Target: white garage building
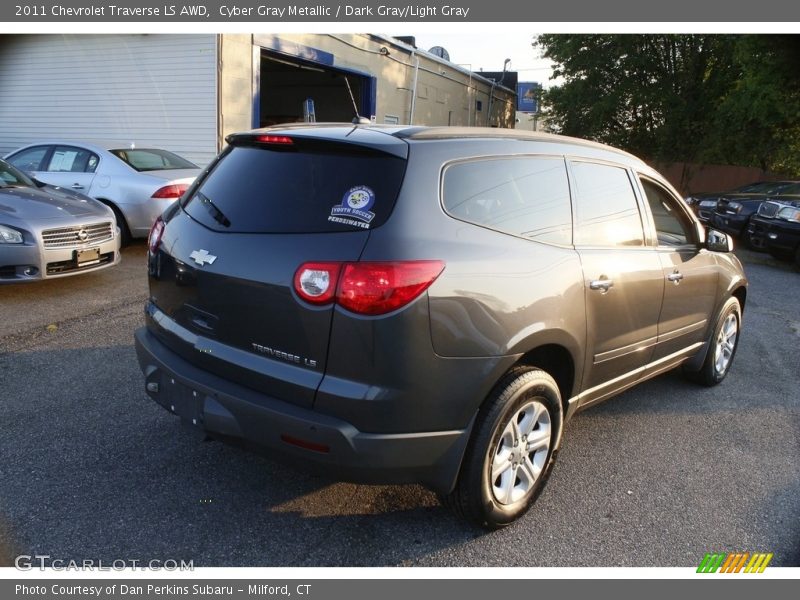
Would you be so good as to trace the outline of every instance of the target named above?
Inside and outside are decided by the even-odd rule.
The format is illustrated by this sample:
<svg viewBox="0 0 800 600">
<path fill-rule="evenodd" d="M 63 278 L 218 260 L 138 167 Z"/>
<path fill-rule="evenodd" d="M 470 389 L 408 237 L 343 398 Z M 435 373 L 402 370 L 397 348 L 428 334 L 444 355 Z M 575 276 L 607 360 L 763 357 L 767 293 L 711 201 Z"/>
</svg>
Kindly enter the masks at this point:
<svg viewBox="0 0 800 600">
<path fill-rule="evenodd" d="M 514 91 L 400 40 L 371 34 L 198 34 L 120 35 L 2 35 L 0 43 L 0 156 L 24 144 L 47 139 L 69 139 L 166 148 L 204 166 L 221 148 L 228 133 L 276 123 L 303 120 L 305 99 L 312 98 L 317 121 L 351 121 L 356 112 L 378 123 L 514 127 Z"/>
</svg>

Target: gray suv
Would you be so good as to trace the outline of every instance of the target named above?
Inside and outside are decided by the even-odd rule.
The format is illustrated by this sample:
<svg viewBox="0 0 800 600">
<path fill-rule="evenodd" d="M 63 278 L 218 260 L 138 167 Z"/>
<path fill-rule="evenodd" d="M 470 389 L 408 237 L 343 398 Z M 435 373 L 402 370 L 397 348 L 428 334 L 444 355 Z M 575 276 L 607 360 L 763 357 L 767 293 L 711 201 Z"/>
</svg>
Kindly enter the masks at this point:
<svg viewBox="0 0 800 600">
<path fill-rule="evenodd" d="M 705 229 L 663 177 L 637 158 L 609 147 L 577 139 L 496 129 L 305 125 L 272 128 L 229 136 L 226 149 L 154 226 L 149 240 L 150 297 L 146 305 L 146 326 L 135 332 L 136 348 L 149 396 L 202 435 L 245 440 L 337 477 L 364 483 L 425 483 L 466 519 L 490 528 L 506 525 L 523 515 L 543 488 L 560 445 L 565 422 L 575 413 L 676 366 L 704 385 L 718 384 L 729 371 L 736 350 L 748 284 L 727 235 Z"/>
</svg>

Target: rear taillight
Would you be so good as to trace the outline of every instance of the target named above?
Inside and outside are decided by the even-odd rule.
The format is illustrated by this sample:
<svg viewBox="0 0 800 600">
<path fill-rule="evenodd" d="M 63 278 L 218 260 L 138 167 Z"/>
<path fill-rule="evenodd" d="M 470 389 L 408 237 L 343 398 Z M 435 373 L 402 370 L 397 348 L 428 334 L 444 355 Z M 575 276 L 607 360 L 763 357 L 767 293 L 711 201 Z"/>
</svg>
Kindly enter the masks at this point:
<svg viewBox="0 0 800 600">
<path fill-rule="evenodd" d="M 182 183 L 184 184 L 169 184 L 158 189 L 152 196 L 152 198 L 163 199 L 176 199 L 182 196 L 188 187 L 188 184 Z"/>
<path fill-rule="evenodd" d="M 401 262 L 361 262 L 344 264 L 337 293 L 337 302 L 344 308 L 358 314 L 375 315 L 388 313 L 408 304 L 430 286 L 443 270 L 445 264 L 440 261 L 405 261 Z"/>
<path fill-rule="evenodd" d="M 385 314 L 403 307 L 416 298 L 432 284 L 444 269 L 444 261 L 355 262 L 339 263 L 332 262 L 303 264 L 297 271 L 294 278 L 295 291 L 304 300 L 317 306 L 335 302 L 345 309 L 358 314 L 371 315 Z"/>
<path fill-rule="evenodd" d="M 341 266 L 341 263 L 331 262 L 312 262 L 303 264 L 296 272 L 294 279 L 294 289 L 303 300 L 315 305 L 326 304 L 334 299 Z"/>
<path fill-rule="evenodd" d="M 155 254 L 158 249 L 165 226 L 165 222 L 159 216 L 154 223 L 149 234 L 148 241 L 148 246 L 150 254 Z"/>
</svg>

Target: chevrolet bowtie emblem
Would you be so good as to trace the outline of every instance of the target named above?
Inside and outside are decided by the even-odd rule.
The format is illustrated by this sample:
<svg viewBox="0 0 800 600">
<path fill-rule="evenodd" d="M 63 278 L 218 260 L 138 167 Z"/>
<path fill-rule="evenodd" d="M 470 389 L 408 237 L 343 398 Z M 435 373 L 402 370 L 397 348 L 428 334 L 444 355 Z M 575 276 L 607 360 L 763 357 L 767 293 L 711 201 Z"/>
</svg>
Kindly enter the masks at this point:
<svg viewBox="0 0 800 600">
<path fill-rule="evenodd" d="M 202 266 L 207 263 L 208 264 L 213 264 L 217 257 L 208 253 L 208 250 L 203 249 L 193 251 L 189 256 L 199 265 Z"/>
</svg>

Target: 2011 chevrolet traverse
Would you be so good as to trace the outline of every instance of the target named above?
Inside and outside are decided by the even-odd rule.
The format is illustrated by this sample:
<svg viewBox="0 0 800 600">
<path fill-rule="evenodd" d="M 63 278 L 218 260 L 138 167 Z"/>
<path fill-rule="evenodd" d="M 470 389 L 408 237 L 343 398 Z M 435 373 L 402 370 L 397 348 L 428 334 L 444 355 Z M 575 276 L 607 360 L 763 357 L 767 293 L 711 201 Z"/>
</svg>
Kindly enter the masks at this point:
<svg viewBox="0 0 800 600">
<path fill-rule="evenodd" d="M 229 136 L 229 145 L 153 228 L 149 242 L 150 297 L 146 307 L 146 326 L 136 332 L 136 347 L 149 396 L 190 425 L 210 434 L 237 437 L 271 448 L 349 480 L 387 483 L 418 482 L 432 487 L 462 516 L 487 527 L 503 526 L 522 516 L 544 486 L 559 447 L 565 422 L 578 411 L 679 365 L 692 377 L 707 385 L 719 383 L 729 371 L 739 337 L 748 284 L 727 235 L 705 230 L 672 187 L 645 163 L 622 151 L 578 139 L 503 130 L 298 124 Z"/>
</svg>

